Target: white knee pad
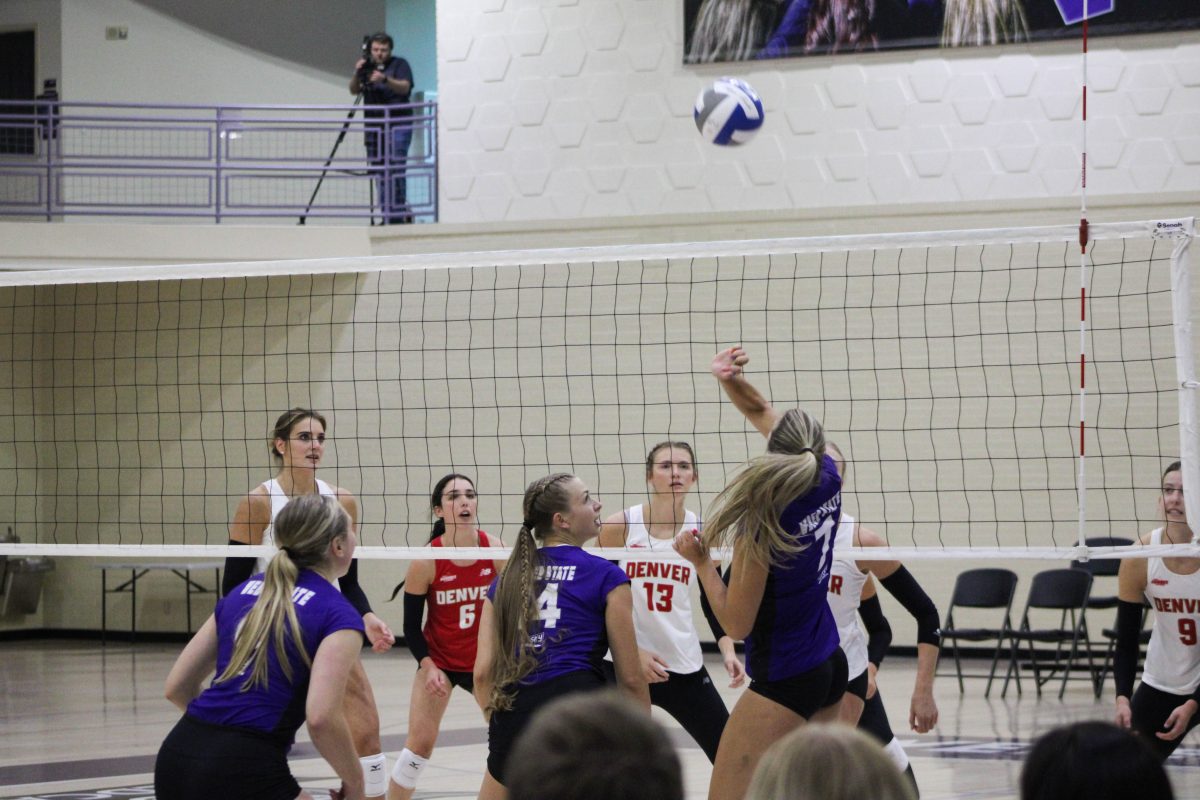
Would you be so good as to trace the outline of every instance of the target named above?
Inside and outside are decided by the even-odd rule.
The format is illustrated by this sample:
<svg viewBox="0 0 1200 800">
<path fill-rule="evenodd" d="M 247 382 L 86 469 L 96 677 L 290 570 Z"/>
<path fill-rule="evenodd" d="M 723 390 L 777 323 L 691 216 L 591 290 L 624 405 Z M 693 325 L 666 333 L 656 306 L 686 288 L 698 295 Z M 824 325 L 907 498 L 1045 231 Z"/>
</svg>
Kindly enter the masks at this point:
<svg viewBox="0 0 1200 800">
<path fill-rule="evenodd" d="M 896 765 L 901 772 L 907 769 L 910 763 L 906 752 L 903 748 L 898 739 L 893 737 L 889 743 L 884 748 L 887 754 Z"/>
<path fill-rule="evenodd" d="M 387 778 L 386 757 L 383 753 L 359 758 L 364 777 L 364 796 L 369 797 L 381 797 L 385 795 L 387 790 Z"/>
<path fill-rule="evenodd" d="M 396 759 L 391 778 L 400 786 L 407 789 L 415 789 L 419 775 L 428 763 L 429 759 L 418 755 L 405 748 Z"/>
</svg>

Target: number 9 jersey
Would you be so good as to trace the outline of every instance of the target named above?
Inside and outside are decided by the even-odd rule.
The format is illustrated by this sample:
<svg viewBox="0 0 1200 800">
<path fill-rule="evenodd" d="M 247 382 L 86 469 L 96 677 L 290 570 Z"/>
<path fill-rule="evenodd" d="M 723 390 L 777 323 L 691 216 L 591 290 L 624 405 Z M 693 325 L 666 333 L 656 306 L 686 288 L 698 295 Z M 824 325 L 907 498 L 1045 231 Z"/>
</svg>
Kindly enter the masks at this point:
<svg viewBox="0 0 1200 800">
<path fill-rule="evenodd" d="M 1200 571 L 1190 574 L 1175 573 L 1167 568 L 1163 558 L 1147 558 L 1147 581 L 1144 593 L 1154 612 L 1153 630 L 1147 651 L 1142 678 L 1144 683 L 1161 691 L 1176 695 L 1191 695 L 1200 685 L 1200 641 L 1198 634 L 1200 619 Z M 1162 544 L 1162 528 L 1151 532 L 1150 546 Z"/>
<path fill-rule="evenodd" d="M 473 669 L 476 655 L 479 617 L 488 588 L 496 576 L 495 562 L 491 560 L 479 560 L 462 567 L 447 559 L 435 559 L 435 575 L 427 594 L 428 612 L 423 631 L 432 660 L 442 670 L 471 673 Z M 478 532 L 478 547 L 490 547 L 486 532 Z M 433 547 L 443 547 L 442 537 L 437 537 L 429 544 Z"/>
</svg>

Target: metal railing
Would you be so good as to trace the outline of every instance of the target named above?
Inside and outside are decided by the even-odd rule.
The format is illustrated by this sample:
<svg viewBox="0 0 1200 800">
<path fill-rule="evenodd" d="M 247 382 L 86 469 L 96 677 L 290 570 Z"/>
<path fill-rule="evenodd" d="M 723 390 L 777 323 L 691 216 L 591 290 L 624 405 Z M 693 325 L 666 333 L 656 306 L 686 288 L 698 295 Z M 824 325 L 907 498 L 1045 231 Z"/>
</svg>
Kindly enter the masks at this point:
<svg viewBox="0 0 1200 800">
<path fill-rule="evenodd" d="M 393 107 L 264 105 L 208 106 L 86 103 L 38 100 L 0 102 L 0 217 L 60 219 L 77 216 L 209 217 L 217 222 L 233 218 L 356 219 L 374 223 L 437 220 L 437 103 L 427 102 Z M 399 148 L 408 137 L 412 140 L 406 156 Z"/>
</svg>

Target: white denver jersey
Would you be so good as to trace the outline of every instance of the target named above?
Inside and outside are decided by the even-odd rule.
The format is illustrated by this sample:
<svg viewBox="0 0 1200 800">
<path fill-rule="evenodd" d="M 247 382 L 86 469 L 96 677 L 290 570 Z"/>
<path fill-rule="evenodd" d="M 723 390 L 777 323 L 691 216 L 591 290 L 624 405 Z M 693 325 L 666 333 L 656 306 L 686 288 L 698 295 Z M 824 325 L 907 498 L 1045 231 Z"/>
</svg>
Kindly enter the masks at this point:
<svg viewBox="0 0 1200 800">
<path fill-rule="evenodd" d="M 633 618 L 638 646 L 662 659 L 669 671 L 679 674 L 693 673 L 703 668 L 703 660 L 691 604 L 691 588 L 696 579 L 692 564 L 679 560 L 638 560 L 634 558 L 622 558 L 619 563 L 630 579 L 633 599 Z M 625 510 L 627 529 L 626 545 L 631 548 L 671 549 L 670 541 L 652 539 L 644 522 L 643 505 L 638 505 Z M 692 511 L 686 511 L 682 530 L 699 529 L 698 519 Z"/>
<path fill-rule="evenodd" d="M 1184 575 L 1169 571 L 1162 558 L 1148 558 L 1145 595 L 1154 611 L 1154 624 L 1141 679 L 1153 688 L 1175 695 L 1191 695 L 1200 683 L 1200 572 Z M 1150 545 L 1161 544 L 1163 529 L 1159 528 L 1151 533 Z"/>
<path fill-rule="evenodd" d="M 272 479 L 262 484 L 268 491 L 271 501 L 271 515 L 270 522 L 263 532 L 262 544 L 274 547 L 275 543 L 273 530 L 274 520 L 291 499 L 282 488 L 277 479 Z M 330 485 L 317 478 L 316 482 L 319 494 L 336 498 L 336 493 Z M 264 572 L 270 559 L 260 557 L 257 561 L 255 570 L 259 573 Z"/>
<path fill-rule="evenodd" d="M 860 605 L 863 588 L 869 575 L 859 569 L 855 560 L 838 552 L 853 546 L 853 538 L 856 525 L 853 517 L 843 512 L 836 534 L 828 595 L 828 601 L 838 628 L 841 647 L 847 657 L 848 675 L 852 680 L 867 670 L 868 662 L 867 638 L 859 623 L 857 613 Z"/>
</svg>

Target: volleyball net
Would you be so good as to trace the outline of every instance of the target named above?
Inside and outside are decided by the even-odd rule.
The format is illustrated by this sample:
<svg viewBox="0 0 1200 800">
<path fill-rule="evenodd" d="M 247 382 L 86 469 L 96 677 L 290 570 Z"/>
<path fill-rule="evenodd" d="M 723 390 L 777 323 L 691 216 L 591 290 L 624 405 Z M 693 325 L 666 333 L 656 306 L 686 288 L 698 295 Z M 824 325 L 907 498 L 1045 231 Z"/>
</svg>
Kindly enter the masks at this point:
<svg viewBox="0 0 1200 800">
<path fill-rule="evenodd" d="M 1079 231 L 1068 227 L 245 264 L 0 274 L 0 521 L 21 539 L 0 547 L 8 555 L 225 555 L 232 510 L 248 490 L 274 475 L 268 433 L 278 414 L 297 405 L 326 414 L 329 438 L 319 477 L 358 496 L 362 558 L 412 558 L 430 537 L 430 489 L 447 472 L 466 473 L 477 482 L 481 528 L 514 540 L 526 484 L 549 471 L 578 474 L 605 503 L 605 514 L 646 500 L 645 459 L 651 444 L 671 438 L 694 446 L 700 479 L 687 504 L 702 516 L 728 478 L 765 443 L 726 399 L 708 367 L 717 350 L 740 343 L 752 357 L 746 376 L 780 409 L 799 405 L 818 416 L 850 462 L 843 505 L 905 557 L 1070 557 L 1086 536 L 1133 535 L 1152 526 L 1163 467 L 1182 456 L 1187 487 L 1197 478 L 1188 249 L 1192 220 L 1092 225 L 1082 307 Z M 1086 434 L 1086 471 L 1080 468 L 1081 415 Z"/>
</svg>

